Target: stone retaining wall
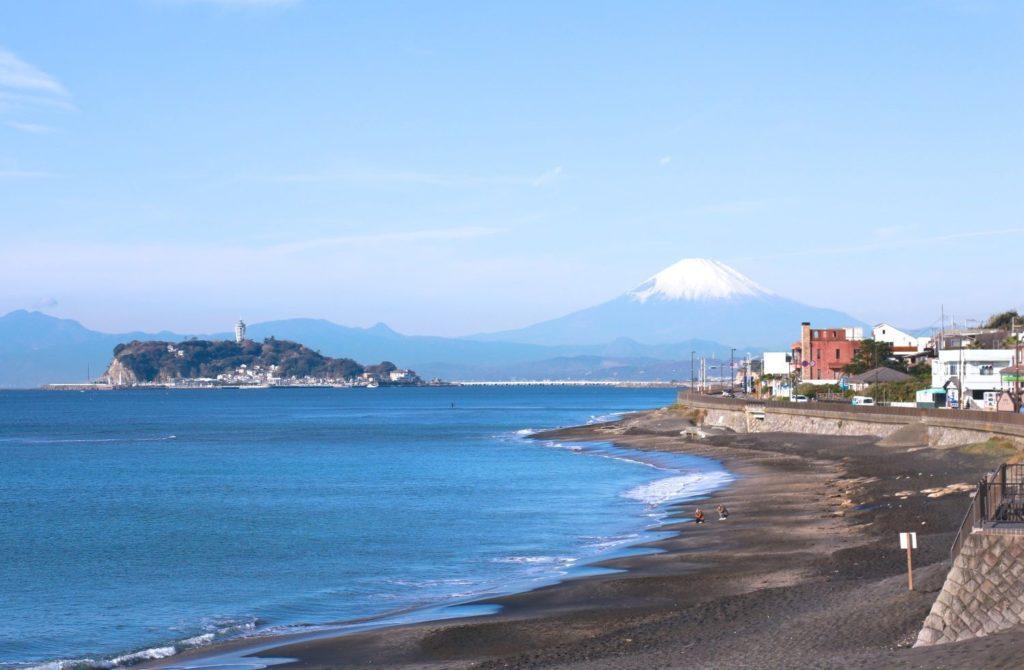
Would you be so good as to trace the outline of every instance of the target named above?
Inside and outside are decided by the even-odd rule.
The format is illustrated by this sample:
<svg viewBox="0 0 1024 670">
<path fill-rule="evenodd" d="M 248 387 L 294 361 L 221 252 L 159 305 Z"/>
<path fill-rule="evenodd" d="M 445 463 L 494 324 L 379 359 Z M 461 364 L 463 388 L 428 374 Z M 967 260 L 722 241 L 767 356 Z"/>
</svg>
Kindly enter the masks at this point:
<svg viewBox="0 0 1024 670">
<path fill-rule="evenodd" d="M 1024 623 L 1024 534 L 1007 534 L 991 531 L 976 531 L 967 537 L 918 636 L 915 646 L 924 646 L 962 640 L 986 635 Z"/>
<path fill-rule="evenodd" d="M 914 423 L 927 431 L 929 446 L 948 447 L 977 443 L 995 436 L 1009 439 L 1024 448 L 1024 426 L 1001 423 L 974 416 L 962 417 L 951 411 L 949 416 L 918 416 L 899 414 L 888 415 L 880 412 L 863 413 L 844 411 L 843 406 L 816 407 L 812 404 L 743 403 L 739 402 L 724 403 L 714 400 L 697 400 L 680 397 L 680 404 L 704 410 L 706 414 L 702 425 L 724 427 L 740 432 L 791 432 L 830 435 L 865 435 L 885 438 Z"/>
</svg>

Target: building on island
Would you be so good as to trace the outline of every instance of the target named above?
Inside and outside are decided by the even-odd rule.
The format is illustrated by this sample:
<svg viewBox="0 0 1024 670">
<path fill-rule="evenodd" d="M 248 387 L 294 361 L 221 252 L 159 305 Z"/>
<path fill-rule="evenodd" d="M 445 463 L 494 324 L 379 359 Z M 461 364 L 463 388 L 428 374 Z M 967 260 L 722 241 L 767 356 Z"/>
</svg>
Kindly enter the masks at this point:
<svg viewBox="0 0 1024 670">
<path fill-rule="evenodd" d="M 235 325 L 234 329 L 235 339 L 236 343 L 242 343 L 245 339 L 246 329 L 246 325 L 243 320 L 239 320 Z"/>
<path fill-rule="evenodd" d="M 813 383 L 836 383 L 843 375 L 843 369 L 853 361 L 863 339 L 863 330 L 858 327 L 836 327 L 814 330 L 809 322 L 802 322 L 801 327 L 801 340 L 793 345 L 791 355 L 793 364 L 799 375 L 802 382 Z"/>
</svg>

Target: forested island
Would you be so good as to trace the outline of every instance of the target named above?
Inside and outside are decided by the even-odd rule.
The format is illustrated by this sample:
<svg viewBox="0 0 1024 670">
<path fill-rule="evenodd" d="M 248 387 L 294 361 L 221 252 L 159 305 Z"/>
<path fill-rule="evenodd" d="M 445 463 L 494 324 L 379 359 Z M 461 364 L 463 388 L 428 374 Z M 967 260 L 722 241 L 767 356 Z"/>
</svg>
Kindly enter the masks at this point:
<svg viewBox="0 0 1024 670">
<path fill-rule="evenodd" d="M 105 383 L 116 387 L 153 385 L 190 387 L 199 386 L 236 386 L 352 385 L 357 386 L 398 385 L 418 385 L 423 383 L 413 371 L 400 369 L 389 361 L 365 366 L 349 358 L 334 358 L 323 355 L 297 342 L 268 338 L 263 341 L 199 340 L 195 339 L 178 342 L 156 341 L 136 341 L 120 344 L 114 349 L 113 358 L 103 377 Z"/>
</svg>

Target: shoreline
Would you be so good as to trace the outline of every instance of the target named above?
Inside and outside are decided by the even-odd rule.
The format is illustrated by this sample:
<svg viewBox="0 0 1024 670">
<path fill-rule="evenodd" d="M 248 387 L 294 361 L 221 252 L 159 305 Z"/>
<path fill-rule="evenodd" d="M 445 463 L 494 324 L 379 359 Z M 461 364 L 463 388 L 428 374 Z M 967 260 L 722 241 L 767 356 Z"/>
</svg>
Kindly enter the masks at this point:
<svg viewBox="0 0 1024 670">
<path fill-rule="evenodd" d="M 678 435 L 690 423 L 684 411 L 666 409 L 627 415 L 619 421 L 537 433 L 533 439 L 604 442 L 631 449 L 687 453 L 716 459 L 737 478 L 699 503 L 709 509 L 722 502 L 733 512 L 728 520 L 697 527 L 688 520 L 694 502 L 670 505 L 667 521 L 656 529 L 672 535 L 631 545 L 654 552 L 593 562 L 617 572 L 566 580 L 526 592 L 475 601 L 502 606 L 500 613 L 443 621 L 434 620 L 306 640 L 279 640 L 253 654 L 260 659 L 279 659 L 275 667 L 514 668 L 787 667 L 954 667 L 984 662 L 988 667 L 1010 667 L 1024 650 L 1024 644 L 1003 633 L 958 644 L 916 649 L 910 647 L 948 571 L 948 548 L 966 506 L 967 495 L 894 497 L 896 492 L 969 481 L 993 466 L 996 456 L 949 449 L 879 447 L 875 438 L 777 434 L 720 434 L 695 443 Z M 893 542 L 897 532 L 912 529 L 920 533 L 921 549 L 915 557 L 916 592 L 906 591 L 904 555 Z M 169 658 L 149 667 L 169 667 L 222 650 L 211 647 Z"/>
<path fill-rule="evenodd" d="M 701 500 L 711 493 L 732 485 L 737 477 L 725 468 L 712 468 L 689 471 L 687 465 L 668 463 L 644 456 L 655 451 L 634 449 L 605 439 L 560 440 L 564 431 L 617 423 L 624 418 L 646 411 L 626 411 L 595 417 L 586 424 L 540 431 L 524 430 L 516 431 L 517 439 L 551 443 L 544 448 L 563 449 L 591 457 L 608 458 L 653 468 L 664 475 L 622 492 L 620 496 L 647 507 L 652 512 L 642 515 L 653 519 L 628 536 L 610 539 L 608 546 L 595 554 L 581 554 L 562 572 L 523 580 L 522 584 L 497 592 L 463 596 L 384 612 L 359 618 L 308 624 L 274 626 L 239 637 L 227 637 L 204 644 L 185 647 L 169 655 L 143 659 L 111 668 L 151 668 L 204 667 L 214 659 L 230 658 L 241 666 L 258 667 L 257 654 L 293 643 L 345 637 L 366 631 L 376 631 L 450 621 L 489 618 L 503 613 L 500 601 L 572 581 L 593 578 L 624 571 L 613 564 L 619 561 L 660 551 L 653 545 L 661 537 L 675 535 L 666 527 L 673 524 L 673 507 Z M 672 485 L 685 487 L 680 493 L 665 500 L 652 500 L 629 495 L 640 489 L 649 489 L 649 495 L 665 495 L 654 488 L 656 484 L 670 481 L 677 477 L 693 478 L 689 482 Z M 122 657 L 133 657 L 157 649 L 166 649 L 181 642 L 168 643 L 127 654 Z"/>
</svg>

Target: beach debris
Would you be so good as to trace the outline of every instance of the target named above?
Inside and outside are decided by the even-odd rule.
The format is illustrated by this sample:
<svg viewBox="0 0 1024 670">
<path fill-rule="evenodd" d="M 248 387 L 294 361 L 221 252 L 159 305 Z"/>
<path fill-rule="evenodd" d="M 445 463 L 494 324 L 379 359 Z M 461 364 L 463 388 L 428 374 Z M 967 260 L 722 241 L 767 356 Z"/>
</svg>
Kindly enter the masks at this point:
<svg viewBox="0 0 1024 670">
<path fill-rule="evenodd" d="M 965 493 L 974 490 L 976 486 L 966 483 L 956 483 L 944 487 L 926 488 L 920 492 L 930 498 L 937 498 L 956 493 Z"/>
</svg>

